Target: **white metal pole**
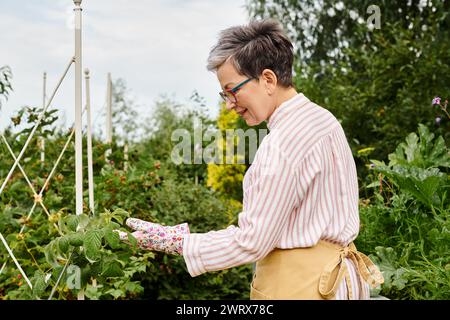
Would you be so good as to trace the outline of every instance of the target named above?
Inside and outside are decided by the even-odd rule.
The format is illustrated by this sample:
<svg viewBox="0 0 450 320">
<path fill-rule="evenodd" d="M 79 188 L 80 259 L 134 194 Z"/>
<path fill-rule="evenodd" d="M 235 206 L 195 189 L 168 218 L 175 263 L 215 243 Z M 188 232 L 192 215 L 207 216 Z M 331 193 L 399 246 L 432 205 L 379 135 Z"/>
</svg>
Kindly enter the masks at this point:
<svg viewBox="0 0 450 320">
<path fill-rule="evenodd" d="M 43 107 L 45 107 L 46 103 L 46 81 L 47 75 L 45 71 L 43 74 Z"/>
<path fill-rule="evenodd" d="M 41 163 L 41 167 L 45 166 L 44 165 L 45 159 L 45 141 L 44 137 L 40 137 L 40 141 L 39 145 L 41 152 L 41 158 L 40 156 Z M 47 75 L 45 71 L 43 74 L 43 108 L 45 108 L 46 102 L 46 79 Z"/>
<path fill-rule="evenodd" d="M 127 172 L 128 168 L 128 158 L 129 160 L 128 153 L 128 143 L 125 143 L 124 146 L 124 172 Z"/>
<path fill-rule="evenodd" d="M 76 206 L 76 214 L 80 216 L 83 212 L 83 179 L 82 150 L 83 152 L 82 143 L 82 44 L 81 31 L 82 25 L 81 10 L 82 12 L 81 4 L 82 0 L 73 0 L 75 6 L 74 10 L 75 18 L 75 166 Z M 80 289 L 78 293 L 78 300 L 84 300 L 84 290 Z"/>
<path fill-rule="evenodd" d="M 82 152 L 82 71 L 82 61 L 81 48 L 82 44 L 81 31 L 81 10 L 82 12 L 81 4 L 82 0 L 73 0 L 75 6 L 74 10 L 75 16 L 75 168 L 76 174 L 75 178 L 76 192 L 76 214 L 80 216 L 83 212 L 83 193 Z"/>
<path fill-rule="evenodd" d="M 85 69 L 86 87 L 86 101 L 87 123 L 87 151 L 88 171 L 88 175 L 89 197 L 89 206 L 92 214 L 95 214 L 94 209 L 94 191 L 93 168 L 92 144 L 91 116 L 90 99 L 90 85 L 89 81 L 90 77 L 89 73 L 89 69 Z"/>
<path fill-rule="evenodd" d="M 111 73 L 108 73 L 107 80 L 107 101 L 106 122 L 106 143 L 108 144 L 112 143 L 112 88 Z M 108 158 L 112 151 L 110 147 L 109 149 L 106 150 L 106 155 L 105 157 L 108 162 L 109 160 Z"/>
<path fill-rule="evenodd" d="M 40 137 L 39 140 L 39 146 L 41 151 L 40 155 L 41 167 L 45 166 L 44 165 L 45 159 L 45 141 L 44 137 Z"/>
</svg>

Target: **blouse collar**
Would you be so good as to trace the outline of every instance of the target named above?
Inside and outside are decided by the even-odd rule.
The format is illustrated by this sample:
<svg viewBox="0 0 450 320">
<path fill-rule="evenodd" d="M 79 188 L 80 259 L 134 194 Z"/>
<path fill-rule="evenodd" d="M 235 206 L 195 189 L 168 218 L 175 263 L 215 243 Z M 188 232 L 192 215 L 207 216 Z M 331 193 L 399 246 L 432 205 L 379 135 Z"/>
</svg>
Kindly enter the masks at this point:
<svg viewBox="0 0 450 320">
<path fill-rule="evenodd" d="M 300 93 L 289 99 L 285 101 L 276 108 L 267 121 L 267 126 L 269 130 L 272 130 L 279 124 L 281 119 L 285 117 L 285 115 L 289 113 L 289 111 L 302 106 L 311 101 L 301 93 Z"/>
</svg>

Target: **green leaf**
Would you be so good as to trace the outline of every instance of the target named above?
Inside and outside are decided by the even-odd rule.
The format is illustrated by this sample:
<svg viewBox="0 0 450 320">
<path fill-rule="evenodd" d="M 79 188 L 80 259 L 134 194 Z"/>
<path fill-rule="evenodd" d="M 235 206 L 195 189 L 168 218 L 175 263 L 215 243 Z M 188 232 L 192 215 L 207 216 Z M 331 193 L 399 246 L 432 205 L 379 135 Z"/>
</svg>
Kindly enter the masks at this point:
<svg viewBox="0 0 450 320">
<path fill-rule="evenodd" d="M 78 216 L 74 215 L 70 215 L 66 217 L 66 223 L 70 231 L 76 232 L 77 231 L 77 227 L 79 222 Z"/>
<path fill-rule="evenodd" d="M 382 286 L 387 289 L 394 287 L 400 290 L 404 288 L 408 280 L 405 276 L 406 270 L 403 268 L 397 268 L 396 266 L 398 263 L 398 258 L 396 253 L 393 248 L 389 247 L 385 248 L 379 246 L 375 248 L 377 256 L 374 260 L 379 262 L 377 264 L 384 277 L 384 283 Z"/>
<path fill-rule="evenodd" d="M 118 229 L 122 226 L 117 223 L 113 221 L 112 221 L 109 223 L 111 227 L 111 229 Z"/>
<path fill-rule="evenodd" d="M 412 162 L 420 155 L 418 151 L 418 140 L 419 140 L 416 134 L 412 133 L 407 136 L 406 140 L 406 144 L 402 143 L 401 146 L 403 147 L 406 157 L 407 162 Z"/>
<path fill-rule="evenodd" d="M 99 259 L 100 255 L 100 250 L 102 242 L 103 234 L 104 233 L 100 230 L 87 230 L 84 236 L 83 244 L 85 256 L 91 263 L 96 261 Z"/>
<path fill-rule="evenodd" d="M 113 249 L 116 249 L 120 248 L 121 243 L 119 235 L 117 232 L 115 232 L 109 228 L 106 228 L 106 230 L 104 230 L 104 237 L 109 246 Z"/>
<path fill-rule="evenodd" d="M 411 194 L 413 196 L 418 200 L 428 206 L 439 204 L 440 201 L 437 194 L 438 189 L 445 184 L 446 178 L 444 174 L 439 171 L 439 169 L 435 168 L 424 169 L 416 167 L 407 167 L 396 165 L 391 169 L 387 167 L 378 167 L 374 170 L 381 172 L 391 179 L 401 190 Z"/>
<path fill-rule="evenodd" d="M 424 169 L 442 167 L 450 167 L 450 159 L 446 145 L 442 136 L 439 136 L 433 143 L 434 135 L 427 127 L 420 123 L 418 129 L 419 135 L 413 132 L 408 135 L 404 142 L 400 143 L 397 147 L 394 153 L 389 154 L 388 157 L 390 161 L 389 166 L 401 165 L 407 167 L 413 166 Z"/>
<path fill-rule="evenodd" d="M 134 281 L 132 282 L 127 282 L 124 287 L 126 291 L 132 293 L 136 294 L 143 293 L 144 291 L 144 287 L 142 287 L 138 281 Z"/>
<path fill-rule="evenodd" d="M 128 232 L 127 233 L 127 237 L 130 244 L 132 248 L 136 249 L 138 246 L 138 242 L 136 238 L 134 237 L 132 233 Z"/>
<path fill-rule="evenodd" d="M 33 282 L 32 280 L 33 286 L 32 293 L 34 297 L 39 298 L 45 291 L 48 285 L 45 280 L 45 275 L 42 271 L 38 270 L 39 271 L 36 271 L 33 277 Z"/>
<path fill-rule="evenodd" d="M 404 277 L 405 272 L 406 274 L 406 270 L 402 268 L 396 270 L 395 271 L 392 277 L 393 281 L 392 282 L 392 286 L 398 288 L 396 289 L 401 290 L 405 288 L 405 286 L 408 282 L 409 281 L 405 278 Z"/>
<path fill-rule="evenodd" d="M 449 168 L 450 166 L 450 157 L 448 152 L 448 148 L 446 147 L 444 138 L 440 135 L 435 142 L 431 151 L 430 152 L 430 157 L 433 161 L 434 165 L 437 167 L 444 167 Z"/>
<path fill-rule="evenodd" d="M 58 247 L 59 249 L 62 253 L 66 253 L 69 249 L 70 243 L 68 237 L 64 236 L 65 237 L 60 237 L 57 242 L 58 243 Z"/>
<path fill-rule="evenodd" d="M 90 221 L 90 217 L 85 214 L 80 214 L 82 215 L 77 215 L 77 216 L 79 220 L 78 225 L 78 229 L 80 230 L 84 230 L 88 225 Z"/>
<path fill-rule="evenodd" d="M 379 181 L 375 181 L 366 186 L 366 188 L 375 188 L 380 186 L 380 182 Z"/>
<path fill-rule="evenodd" d="M 112 296 L 116 299 L 118 299 L 118 298 L 123 296 L 123 297 L 125 296 L 125 292 L 123 290 L 115 289 L 111 289 L 109 290 L 104 293 L 109 294 Z"/>
<path fill-rule="evenodd" d="M 60 205 L 64 198 L 55 194 L 52 194 L 48 195 L 47 193 L 46 198 L 46 205 L 50 207 L 55 207 Z"/>
<path fill-rule="evenodd" d="M 70 245 L 77 247 L 77 246 L 81 246 L 83 245 L 84 235 L 83 233 L 71 233 L 66 236 L 68 240 Z"/>
<path fill-rule="evenodd" d="M 57 257 L 59 249 L 57 245 L 57 240 L 59 239 L 54 239 L 56 240 L 53 240 L 45 247 L 44 252 L 46 260 L 53 268 L 60 266 L 57 260 Z"/>
<path fill-rule="evenodd" d="M 102 294 L 102 290 L 98 290 L 100 289 L 104 286 L 103 285 L 99 285 L 95 286 L 95 287 L 88 283 L 86 288 L 85 291 L 85 296 L 90 299 L 93 300 L 99 300 L 103 293 Z"/>
<path fill-rule="evenodd" d="M 119 209 L 114 210 L 112 214 L 112 218 L 116 220 L 118 223 L 123 224 L 124 219 L 130 216 L 130 214 L 126 211 L 122 209 L 119 208 Z"/>
<path fill-rule="evenodd" d="M 25 186 L 23 182 L 21 181 L 16 181 L 9 187 L 9 191 L 12 193 L 17 192 L 22 192 L 20 191 L 24 190 L 24 186 Z"/>
<path fill-rule="evenodd" d="M 101 271 L 102 276 L 107 277 L 120 277 L 124 275 L 124 272 L 121 266 L 118 262 L 114 261 L 105 261 L 102 265 L 102 273 Z"/>
<path fill-rule="evenodd" d="M 90 218 L 85 214 L 80 214 L 82 215 L 69 215 L 65 217 L 65 221 L 69 230 L 75 232 L 79 230 L 84 230 L 90 222 Z"/>
</svg>

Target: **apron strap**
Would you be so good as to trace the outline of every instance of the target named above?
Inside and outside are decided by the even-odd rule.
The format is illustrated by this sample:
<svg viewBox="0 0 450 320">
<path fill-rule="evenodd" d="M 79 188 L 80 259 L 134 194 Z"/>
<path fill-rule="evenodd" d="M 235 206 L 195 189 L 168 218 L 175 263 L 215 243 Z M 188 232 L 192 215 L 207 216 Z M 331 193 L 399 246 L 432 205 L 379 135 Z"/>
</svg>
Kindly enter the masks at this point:
<svg viewBox="0 0 450 320">
<path fill-rule="evenodd" d="M 361 278 L 363 279 L 373 288 L 384 282 L 384 278 L 378 268 L 367 256 L 362 253 L 357 251 L 356 247 L 353 242 L 351 244 L 340 249 L 337 255 L 324 269 L 321 274 L 319 284 L 319 293 L 326 299 L 333 299 L 335 296 L 339 285 L 344 277 L 347 287 L 349 299 L 353 298 L 352 286 L 351 284 L 349 271 L 345 262 L 345 258 L 349 258 L 354 264 Z M 336 272 L 337 269 L 337 276 L 332 278 L 332 274 Z M 362 291 L 362 284 L 360 287 L 360 296 Z"/>
</svg>

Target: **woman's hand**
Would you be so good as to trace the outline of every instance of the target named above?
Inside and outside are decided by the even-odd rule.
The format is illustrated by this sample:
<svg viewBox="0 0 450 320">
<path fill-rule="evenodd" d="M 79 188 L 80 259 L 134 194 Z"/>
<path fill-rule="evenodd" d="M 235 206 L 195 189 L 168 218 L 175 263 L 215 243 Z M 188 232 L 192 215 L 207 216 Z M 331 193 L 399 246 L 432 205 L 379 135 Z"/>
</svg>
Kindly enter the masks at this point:
<svg viewBox="0 0 450 320">
<path fill-rule="evenodd" d="M 171 254 L 182 255 L 183 241 L 183 236 L 190 233 L 189 228 L 187 223 L 180 224 L 175 226 L 164 226 L 157 224 L 134 218 L 128 218 L 126 224 L 135 231 L 131 234 L 137 239 L 139 249 L 159 251 Z M 128 237 L 126 232 L 118 231 L 121 240 L 128 242 Z"/>
</svg>

